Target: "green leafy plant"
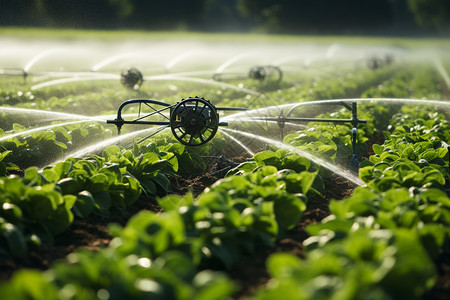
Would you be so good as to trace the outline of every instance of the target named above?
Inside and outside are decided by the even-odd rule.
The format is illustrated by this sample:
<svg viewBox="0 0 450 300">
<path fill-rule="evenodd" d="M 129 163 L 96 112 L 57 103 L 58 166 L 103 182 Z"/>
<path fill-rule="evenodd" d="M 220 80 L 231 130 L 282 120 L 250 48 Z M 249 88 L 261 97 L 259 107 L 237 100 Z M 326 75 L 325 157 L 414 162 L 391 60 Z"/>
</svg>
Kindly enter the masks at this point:
<svg viewBox="0 0 450 300">
<path fill-rule="evenodd" d="M 111 298 L 141 299 L 145 298 L 158 299 L 177 299 L 181 300 L 196 299 L 206 300 L 213 299 L 227 299 L 237 287 L 223 274 L 210 271 L 197 271 L 190 258 L 180 252 L 170 251 L 153 260 L 135 255 L 123 257 L 114 252 L 112 248 L 96 252 L 78 252 L 67 256 L 70 264 L 64 263 L 55 264 L 52 270 L 45 274 L 30 270 L 26 270 L 16 273 L 10 282 L 0 284 L 0 291 L 5 299 L 63 299 L 88 299 Z"/>
<path fill-rule="evenodd" d="M 71 210 L 76 201 L 76 197 L 72 195 L 61 195 L 54 184 L 47 184 L 35 187 L 27 185 L 18 176 L 12 176 L 0 179 L 0 217 L 2 232 L 0 240 L 0 247 L 3 253 L 15 256 L 24 256 L 27 252 L 27 243 L 39 244 L 43 241 L 53 241 L 53 236 L 57 235 L 65 231 L 69 227 L 73 220 L 73 214 Z"/>
<path fill-rule="evenodd" d="M 11 155 L 12 151 L 5 151 L 1 153 L 0 154 L 0 176 L 6 176 L 7 174 L 8 173 L 13 170 L 19 170 L 18 166 L 14 164 L 9 162 L 5 162 L 4 159 L 9 155 Z"/>
<path fill-rule="evenodd" d="M 313 250 L 308 251 L 306 260 L 304 261 L 290 254 L 285 253 L 275 254 L 270 257 L 267 263 L 269 272 L 272 277 L 272 283 L 265 289 L 256 294 L 253 299 L 262 299 L 266 300 L 283 298 L 308 299 L 395 299 L 403 297 L 410 299 L 419 299 L 425 290 L 430 288 L 434 284 L 435 270 L 426 253 L 421 246 L 417 235 L 405 229 L 391 230 L 381 230 L 361 228 L 352 231 L 342 240 L 325 243 Z"/>
</svg>

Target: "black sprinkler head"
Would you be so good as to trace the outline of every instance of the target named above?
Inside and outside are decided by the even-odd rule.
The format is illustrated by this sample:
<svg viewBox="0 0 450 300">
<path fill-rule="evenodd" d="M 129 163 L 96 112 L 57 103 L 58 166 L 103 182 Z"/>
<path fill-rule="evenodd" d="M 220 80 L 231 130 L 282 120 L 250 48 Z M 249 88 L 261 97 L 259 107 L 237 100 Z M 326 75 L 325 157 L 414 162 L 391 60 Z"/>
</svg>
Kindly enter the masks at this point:
<svg viewBox="0 0 450 300">
<path fill-rule="evenodd" d="M 127 88 L 135 90 L 139 89 L 143 82 L 143 76 L 141 72 L 135 68 L 130 68 L 126 70 L 124 70 L 121 74 L 121 78 L 120 80 L 123 86 Z"/>
<path fill-rule="evenodd" d="M 266 75 L 266 71 L 264 67 L 260 66 L 255 66 L 251 68 L 249 72 L 249 78 L 263 81 L 265 79 Z"/>
</svg>

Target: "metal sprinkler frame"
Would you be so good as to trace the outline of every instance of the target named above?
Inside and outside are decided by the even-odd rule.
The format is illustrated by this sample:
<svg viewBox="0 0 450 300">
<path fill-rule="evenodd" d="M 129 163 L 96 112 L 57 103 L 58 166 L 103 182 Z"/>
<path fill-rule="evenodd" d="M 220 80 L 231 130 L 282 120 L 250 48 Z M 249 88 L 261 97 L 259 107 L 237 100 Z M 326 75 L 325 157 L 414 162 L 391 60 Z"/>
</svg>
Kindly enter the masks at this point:
<svg viewBox="0 0 450 300">
<path fill-rule="evenodd" d="M 352 130 L 352 134 L 351 138 L 352 142 L 352 161 L 357 165 L 359 162 L 357 158 L 357 128 L 358 124 L 363 123 L 367 123 L 367 120 L 359 119 L 357 115 L 357 103 L 353 101 L 350 105 L 342 101 L 338 103 L 346 108 L 352 112 L 352 119 L 344 119 L 322 118 L 306 118 L 290 117 L 293 111 L 297 106 L 294 106 L 287 112 L 286 117 L 283 113 L 283 109 L 278 117 L 257 117 L 251 118 L 255 120 L 276 121 L 281 130 L 281 139 L 285 138 L 284 137 L 284 129 L 286 122 L 318 122 L 341 123 L 351 123 L 353 127 Z"/>
<path fill-rule="evenodd" d="M 173 135 L 180 143 L 189 146 L 199 146 L 204 144 L 211 140 L 215 135 L 219 126 L 227 126 L 228 122 L 220 122 L 218 111 L 245 111 L 249 108 L 231 107 L 216 107 L 208 100 L 202 97 L 195 97 L 184 98 L 179 102 L 172 104 L 150 99 L 133 99 L 125 101 L 119 106 L 117 113 L 117 118 L 113 120 L 107 120 L 107 123 L 116 125 L 118 130 L 119 135 L 123 124 L 158 125 L 170 127 Z M 122 111 L 127 105 L 138 104 L 139 108 L 138 117 L 132 120 L 124 120 L 122 117 Z M 161 121 L 143 120 L 154 115 L 161 115 L 166 121 Z M 141 110 L 143 104 L 153 110 L 153 112 L 141 116 Z M 163 114 L 167 109 L 170 113 L 169 117 Z M 164 108 L 157 109 L 153 105 L 162 106 Z M 145 139 L 154 135 L 153 134 Z"/>
<path fill-rule="evenodd" d="M 119 135 L 124 124 L 147 125 L 155 125 L 166 126 L 140 141 L 142 141 L 158 133 L 164 129 L 170 127 L 173 137 L 186 146 L 199 146 L 205 144 L 211 140 L 217 132 L 219 126 L 228 126 L 228 122 L 220 122 L 218 111 L 246 111 L 251 109 L 239 107 L 216 107 L 208 100 L 202 97 L 195 96 L 186 98 L 174 104 L 170 104 L 165 102 L 149 99 L 133 99 L 124 101 L 118 108 L 116 120 L 107 120 L 107 124 L 115 124 Z M 282 110 L 278 117 L 251 117 L 252 120 L 269 121 L 276 122 L 281 130 L 281 139 L 284 139 L 284 127 L 287 122 L 319 122 L 342 123 L 350 123 L 352 126 L 352 159 L 353 163 L 358 164 L 357 153 L 357 125 L 363 123 L 367 123 L 367 120 L 359 119 L 357 113 L 357 103 L 352 101 L 351 105 L 342 101 L 338 103 L 352 112 L 352 118 L 348 119 L 291 117 L 291 115 L 298 105 L 290 108 L 285 116 Z M 125 120 L 122 116 L 122 112 L 125 107 L 136 103 L 139 107 L 138 116 L 131 120 Z M 143 105 L 154 111 L 141 116 L 141 110 Z M 163 117 L 164 121 L 150 120 L 143 120 L 156 115 Z M 163 113 L 169 110 L 169 117 Z M 153 106 L 162 106 L 162 108 L 156 108 Z"/>
</svg>

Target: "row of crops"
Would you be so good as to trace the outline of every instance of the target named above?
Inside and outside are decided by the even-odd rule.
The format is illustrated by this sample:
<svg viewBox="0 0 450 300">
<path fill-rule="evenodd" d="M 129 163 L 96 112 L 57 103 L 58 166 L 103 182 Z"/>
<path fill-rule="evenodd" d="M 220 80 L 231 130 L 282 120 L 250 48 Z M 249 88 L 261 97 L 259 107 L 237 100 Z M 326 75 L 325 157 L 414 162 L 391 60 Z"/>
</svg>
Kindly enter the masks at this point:
<svg viewBox="0 0 450 300">
<path fill-rule="evenodd" d="M 298 224 L 312 199 L 323 199 L 326 179 L 332 175 L 330 171 L 292 151 L 272 147 L 254 155 L 196 197 L 192 194 L 165 196 L 171 191 L 170 180 L 182 172 L 205 169 L 202 155 L 224 142 L 209 145 L 197 152 L 170 141 L 169 136 L 129 147 L 111 146 L 96 154 L 67 158 L 51 165 L 47 158 L 63 157 L 77 147 L 112 134 L 107 127 L 94 123 L 78 125 L 71 124 L 0 141 L 2 152 L 0 164 L 0 255 L 17 259 L 26 256 L 30 245 L 50 243 L 69 228 L 74 219 L 95 215 L 107 218 L 111 211 L 124 210 L 145 198 L 156 198 L 163 212 L 142 211 L 133 217 L 126 226 L 110 225 L 109 229 L 114 237 L 109 246 L 96 252 L 81 250 L 71 254 L 64 261 L 55 263 L 49 271 L 20 270 L 8 281 L 0 284 L 0 293 L 10 299 L 230 299 L 240 288 L 229 274 L 245 257 L 272 248 Z M 400 102 L 389 108 L 376 101 L 359 105 L 360 116 L 369 122 L 358 127 L 358 157 L 367 156 L 359 165 L 359 177 L 367 186 L 356 188 L 352 196 L 329 204 L 331 214 L 321 222 L 307 226 L 309 238 L 304 241 L 306 260 L 287 253 L 273 254 L 266 262 L 271 281 L 249 298 L 256 299 L 418 299 L 435 284 L 438 275 L 435 262 L 450 251 L 450 202 L 448 184 L 450 177 L 448 144 L 450 140 L 446 111 L 427 105 L 425 99 L 422 105 L 407 106 Z M 441 80 L 432 68 L 394 65 L 374 70 L 364 69 L 339 76 L 307 79 L 301 84 L 282 83 L 266 90 L 271 99 L 281 99 L 288 103 L 301 98 L 307 100 L 353 97 L 443 98 Z M 351 126 L 309 123 L 306 129 L 285 136 L 284 143 L 336 163 L 343 157 L 351 157 Z M 21 98 L 15 104 L 24 108 L 50 106 L 79 107 L 85 96 L 47 100 L 46 91 L 33 94 L 32 102 L 13 92 L 8 92 L 8 100 Z M 344 109 L 317 116 L 350 118 L 352 114 Z M 231 91 L 219 104 L 231 106 L 238 103 Z M 266 104 L 262 98 L 244 100 L 248 106 L 261 107 Z M 381 132 L 385 142 L 369 146 L 368 142 Z M 17 124 L 10 128 L 17 132 L 27 130 L 26 126 Z M 104 96 L 96 95 L 91 104 L 102 101 Z M 178 91 L 168 97 L 178 98 Z"/>
</svg>

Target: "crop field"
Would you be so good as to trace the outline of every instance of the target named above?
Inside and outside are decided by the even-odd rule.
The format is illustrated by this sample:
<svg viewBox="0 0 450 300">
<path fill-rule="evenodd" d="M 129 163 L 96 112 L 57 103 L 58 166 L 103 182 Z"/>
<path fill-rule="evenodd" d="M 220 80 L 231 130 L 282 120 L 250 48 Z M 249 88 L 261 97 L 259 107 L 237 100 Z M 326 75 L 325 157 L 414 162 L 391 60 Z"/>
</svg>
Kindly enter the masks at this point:
<svg viewBox="0 0 450 300">
<path fill-rule="evenodd" d="M 319 37 L 169 33 L 27 30 L 9 29 L 0 30 L 0 253 L 0 299 L 241 299 L 263 300 L 288 299 L 450 299 L 450 40 L 345 37 Z"/>
</svg>

